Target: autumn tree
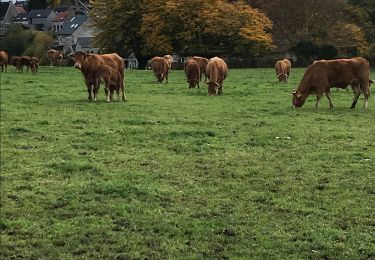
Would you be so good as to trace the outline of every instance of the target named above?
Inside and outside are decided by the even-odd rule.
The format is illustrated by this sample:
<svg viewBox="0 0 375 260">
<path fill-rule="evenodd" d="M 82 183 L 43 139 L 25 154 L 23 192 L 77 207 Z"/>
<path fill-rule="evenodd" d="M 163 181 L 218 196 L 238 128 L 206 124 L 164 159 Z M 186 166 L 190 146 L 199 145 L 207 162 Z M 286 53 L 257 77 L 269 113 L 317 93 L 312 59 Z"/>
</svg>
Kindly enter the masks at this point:
<svg viewBox="0 0 375 260">
<path fill-rule="evenodd" d="M 262 1 L 256 0 L 247 0 L 249 4 L 261 9 L 268 15 L 273 22 L 273 26 L 272 33 L 274 41 L 281 52 L 289 49 L 299 43 L 308 42 L 319 45 L 328 45 L 339 46 L 354 45 L 358 46 L 360 55 L 368 52 L 368 44 L 362 28 L 354 20 L 350 19 L 350 11 L 348 8 L 347 1 L 343 0 L 307 0 L 303 1 L 297 0 L 290 0 L 286 1 L 280 0 L 266 0 Z"/>
<path fill-rule="evenodd" d="M 221 0 L 183 0 L 179 1 L 165 0 L 147 0 L 139 1 L 135 0 L 123 1 L 95 0 L 91 2 L 92 9 L 90 13 L 97 31 L 95 44 L 100 47 L 106 52 L 115 51 L 124 56 L 134 53 L 143 66 L 144 61 L 151 56 L 175 52 L 182 55 L 198 54 L 207 56 L 220 55 L 258 55 L 273 48 L 270 31 L 272 24 L 265 14 L 248 6 L 242 1 L 231 3 Z"/>
<path fill-rule="evenodd" d="M 271 36 L 268 32 L 272 26 L 271 21 L 262 13 L 252 8 L 241 1 L 234 3 L 230 3 L 220 0 L 185 0 L 181 1 L 163 0 L 156 1 L 145 1 L 145 14 L 142 21 L 141 34 L 145 40 L 148 50 L 155 48 L 166 51 L 174 49 L 174 51 L 184 55 L 188 55 L 199 54 L 207 56 L 220 55 L 239 55 L 246 56 L 259 54 L 272 48 L 272 40 Z M 160 6 L 166 6 L 161 9 Z"/>
</svg>

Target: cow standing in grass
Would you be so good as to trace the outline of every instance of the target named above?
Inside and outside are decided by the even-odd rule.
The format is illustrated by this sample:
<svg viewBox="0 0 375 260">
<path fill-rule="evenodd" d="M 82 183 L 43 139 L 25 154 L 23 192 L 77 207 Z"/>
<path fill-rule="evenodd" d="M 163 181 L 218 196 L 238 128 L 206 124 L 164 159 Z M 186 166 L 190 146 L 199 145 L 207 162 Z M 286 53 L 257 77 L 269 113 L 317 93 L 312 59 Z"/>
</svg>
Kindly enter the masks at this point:
<svg viewBox="0 0 375 260">
<path fill-rule="evenodd" d="M 148 61 L 149 68 L 151 68 L 154 74 L 157 79 L 157 82 L 160 83 L 165 79 L 167 84 L 168 82 L 168 76 L 170 69 L 170 67 L 168 61 L 163 57 L 159 57 L 157 56 Z"/>
<path fill-rule="evenodd" d="M 204 82 L 205 84 L 207 80 L 206 68 L 208 63 L 208 59 L 203 57 L 195 56 L 193 56 L 192 59 L 193 59 L 199 64 L 200 70 L 200 75 L 199 79 L 201 82 L 202 76 L 203 73 L 205 77 Z"/>
<path fill-rule="evenodd" d="M 90 101 L 94 100 L 95 102 L 97 99 L 97 94 L 99 89 L 100 83 L 98 79 L 97 71 L 98 71 L 100 66 L 106 65 L 118 71 L 121 77 L 122 100 L 126 102 L 126 97 L 124 87 L 124 71 L 125 67 L 124 64 L 124 60 L 116 53 L 99 55 L 97 54 L 89 54 L 79 51 L 78 51 L 73 54 L 71 54 L 68 56 L 74 60 L 74 68 L 79 69 L 83 74 L 88 93 L 88 100 Z"/>
<path fill-rule="evenodd" d="M 334 87 L 339 88 L 345 88 L 350 84 L 354 93 L 354 98 L 350 108 L 354 109 L 362 91 L 365 98 L 364 108 L 368 108 L 368 99 L 370 95 L 369 87 L 372 82 L 370 79 L 370 66 L 368 61 L 361 57 L 356 57 L 349 59 L 323 60 L 316 61 L 308 67 L 297 90 L 293 91 L 293 107 L 302 107 L 309 95 L 314 93 L 317 95 L 317 99 L 315 107 L 319 107 L 320 100 L 324 93 L 327 95 L 331 109 L 333 106 L 330 88 Z"/>
<path fill-rule="evenodd" d="M 50 66 L 57 65 L 63 61 L 63 53 L 62 51 L 58 51 L 53 49 L 51 49 L 47 51 L 47 57 L 50 62 Z"/>
<path fill-rule="evenodd" d="M 5 69 L 5 73 L 7 70 L 8 60 L 9 56 L 8 58 L 8 53 L 4 51 L 0 51 L 0 62 L 1 72 L 4 72 L 4 67 Z"/>
<path fill-rule="evenodd" d="M 189 88 L 195 88 L 197 85 L 199 89 L 200 73 L 200 69 L 199 65 L 195 60 L 191 58 L 186 61 L 184 65 L 184 69 L 187 81 L 189 84 Z"/>
<path fill-rule="evenodd" d="M 227 76 L 228 70 L 227 64 L 226 64 L 224 60 L 218 57 L 214 57 L 210 59 L 206 68 L 206 73 L 208 78 L 208 82 L 206 83 L 208 86 L 208 95 L 221 95 L 223 92 L 223 83 Z"/>
<path fill-rule="evenodd" d="M 97 76 L 98 80 L 100 80 L 104 82 L 105 86 L 105 90 L 107 102 L 111 102 L 113 99 L 113 94 L 115 90 L 117 94 L 117 99 L 119 102 L 119 93 L 121 89 L 122 93 L 124 93 L 124 92 L 121 75 L 117 70 L 107 65 L 100 65 L 97 72 Z"/>
<path fill-rule="evenodd" d="M 291 67 L 291 63 L 288 59 L 284 59 L 282 60 L 278 60 L 275 65 L 275 69 L 276 75 L 279 81 L 279 82 L 283 82 L 287 83 L 288 81 L 289 76 Z"/>
</svg>

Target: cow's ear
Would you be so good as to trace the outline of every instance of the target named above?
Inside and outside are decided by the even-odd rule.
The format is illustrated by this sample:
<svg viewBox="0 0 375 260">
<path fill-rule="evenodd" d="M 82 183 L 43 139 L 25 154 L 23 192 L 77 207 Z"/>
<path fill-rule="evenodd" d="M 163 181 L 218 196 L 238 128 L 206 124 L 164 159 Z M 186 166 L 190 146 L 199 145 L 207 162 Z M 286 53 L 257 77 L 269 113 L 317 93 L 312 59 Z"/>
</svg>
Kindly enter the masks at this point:
<svg viewBox="0 0 375 260">
<path fill-rule="evenodd" d="M 69 58 L 74 59 L 74 53 L 70 53 L 68 56 Z"/>
</svg>

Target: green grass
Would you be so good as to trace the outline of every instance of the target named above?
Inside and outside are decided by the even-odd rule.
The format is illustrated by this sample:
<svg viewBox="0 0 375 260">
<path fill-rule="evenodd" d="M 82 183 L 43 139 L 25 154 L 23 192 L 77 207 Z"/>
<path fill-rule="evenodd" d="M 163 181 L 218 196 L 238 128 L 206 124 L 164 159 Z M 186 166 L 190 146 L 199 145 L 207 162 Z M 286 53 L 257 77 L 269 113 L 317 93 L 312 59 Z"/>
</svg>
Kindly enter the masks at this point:
<svg viewBox="0 0 375 260">
<path fill-rule="evenodd" d="M 273 69 L 251 69 L 231 70 L 224 84 L 224 96 L 208 97 L 206 88 L 189 90 L 182 71 L 172 71 L 169 84 L 156 84 L 151 71 L 126 71 L 127 102 L 106 103 L 102 86 L 98 102 L 88 102 L 82 75 L 72 68 L 57 68 L 42 67 L 37 74 L 18 74 L 11 68 L 8 73 L 1 73 L 1 236 L 0 255 L 2 259 L 18 258 L 35 259 L 109 258 L 126 259 L 152 258 L 191 259 L 243 258 L 268 259 L 375 259 L 375 141 L 375 102 L 371 97 L 368 110 L 363 110 L 363 96 L 354 110 L 350 110 L 352 91 L 333 91 L 334 110 L 328 109 L 328 100 L 324 98 L 319 109 L 314 109 L 315 97 L 311 96 L 302 109 L 291 109 L 291 90 L 296 88 L 303 74 L 304 69 L 294 69 L 289 84 L 278 84 Z"/>
</svg>

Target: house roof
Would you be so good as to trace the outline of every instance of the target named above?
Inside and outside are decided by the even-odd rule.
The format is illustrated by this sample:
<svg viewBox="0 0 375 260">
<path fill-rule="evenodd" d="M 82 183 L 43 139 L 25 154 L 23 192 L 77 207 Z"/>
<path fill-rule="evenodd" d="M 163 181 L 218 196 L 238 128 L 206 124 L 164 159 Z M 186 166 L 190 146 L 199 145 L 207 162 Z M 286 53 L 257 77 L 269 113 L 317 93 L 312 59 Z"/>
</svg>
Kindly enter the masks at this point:
<svg viewBox="0 0 375 260">
<path fill-rule="evenodd" d="M 4 18 L 9 8 L 10 4 L 9 2 L 0 2 L 0 20 L 4 20 Z"/>
<path fill-rule="evenodd" d="M 47 18 L 50 14 L 52 11 L 52 9 L 34 9 L 36 10 L 31 10 L 29 13 L 28 18 Z"/>
<path fill-rule="evenodd" d="M 81 45 L 82 48 L 87 48 L 91 47 L 91 43 L 93 39 L 93 37 L 79 37 L 77 40 L 77 46 L 78 44 Z"/>
<path fill-rule="evenodd" d="M 69 11 L 70 9 L 70 7 L 66 6 L 60 6 L 53 9 L 53 11 L 57 14 L 58 14 L 62 12 Z"/>
<path fill-rule="evenodd" d="M 58 14 L 54 20 L 53 18 L 53 22 L 62 22 L 72 18 L 72 14 L 68 11 L 64 11 L 59 13 Z"/>
<path fill-rule="evenodd" d="M 21 6 L 15 6 L 17 14 L 22 13 L 27 13 L 25 9 Z"/>
<path fill-rule="evenodd" d="M 56 32 L 56 34 L 61 35 L 71 35 L 78 27 L 82 25 L 82 24 L 87 18 L 87 16 L 85 15 L 77 15 L 71 19 L 64 22 L 62 29 Z"/>
<path fill-rule="evenodd" d="M 20 13 L 14 18 L 13 22 L 23 22 L 28 21 L 28 14 L 26 13 Z"/>
</svg>

